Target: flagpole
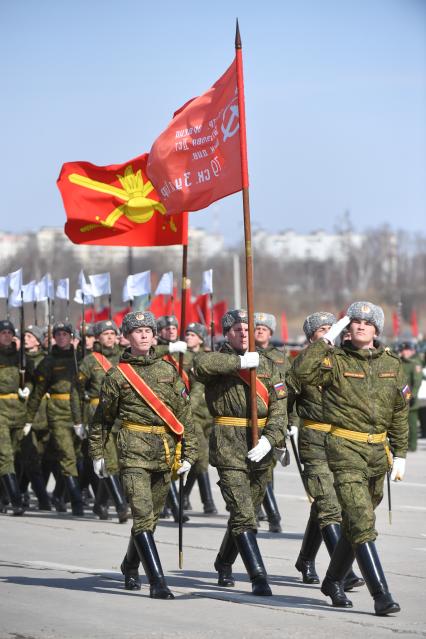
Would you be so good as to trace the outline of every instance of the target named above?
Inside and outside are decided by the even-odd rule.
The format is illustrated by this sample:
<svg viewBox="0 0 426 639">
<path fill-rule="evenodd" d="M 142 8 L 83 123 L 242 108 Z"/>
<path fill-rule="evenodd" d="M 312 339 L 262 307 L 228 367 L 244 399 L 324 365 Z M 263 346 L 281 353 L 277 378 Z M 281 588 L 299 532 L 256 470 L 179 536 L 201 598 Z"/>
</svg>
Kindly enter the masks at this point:
<svg viewBox="0 0 426 639">
<path fill-rule="evenodd" d="M 36 327 L 38 325 L 37 318 L 37 300 L 35 300 L 33 301 L 33 305 L 34 323 Z"/>
<path fill-rule="evenodd" d="M 66 321 L 69 321 L 69 313 L 70 303 L 69 296 L 66 301 Z"/>
<path fill-rule="evenodd" d="M 211 350 L 213 353 L 214 349 L 214 339 L 215 335 L 214 328 L 215 330 L 214 320 L 214 316 L 213 312 L 214 307 L 213 300 L 213 293 L 209 293 L 210 303 L 210 310 L 211 314 L 210 323 L 210 330 Z"/>
<path fill-rule="evenodd" d="M 240 135 L 240 149 L 242 184 L 242 192 L 245 242 L 246 282 L 249 338 L 249 351 L 255 351 L 254 324 L 253 266 L 252 255 L 249 191 L 248 166 L 245 115 L 243 69 L 242 54 L 242 45 L 239 28 L 238 19 L 236 25 L 235 47 L 236 51 L 236 64 L 238 95 L 238 100 Z M 252 445 L 255 446 L 258 441 L 258 425 L 257 406 L 256 383 L 256 369 L 251 367 L 250 372 L 251 429 L 252 431 Z"/>
<path fill-rule="evenodd" d="M 108 296 L 109 312 L 109 320 L 112 320 L 112 305 L 111 307 L 112 301 L 112 297 L 110 292 Z"/>
</svg>

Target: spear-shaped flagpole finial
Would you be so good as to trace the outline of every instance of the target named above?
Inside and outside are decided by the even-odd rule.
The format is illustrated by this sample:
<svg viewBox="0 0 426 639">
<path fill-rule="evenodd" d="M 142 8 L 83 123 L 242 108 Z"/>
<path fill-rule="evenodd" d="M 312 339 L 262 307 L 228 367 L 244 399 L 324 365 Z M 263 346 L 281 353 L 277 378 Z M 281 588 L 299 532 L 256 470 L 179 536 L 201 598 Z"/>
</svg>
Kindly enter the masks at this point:
<svg viewBox="0 0 426 639">
<path fill-rule="evenodd" d="M 242 47 L 241 37 L 240 34 L 238 18 L 236 20 L 236 27 L 235 44 L 235 48 L 237 49 L 241 49 Z"/>
</svg>

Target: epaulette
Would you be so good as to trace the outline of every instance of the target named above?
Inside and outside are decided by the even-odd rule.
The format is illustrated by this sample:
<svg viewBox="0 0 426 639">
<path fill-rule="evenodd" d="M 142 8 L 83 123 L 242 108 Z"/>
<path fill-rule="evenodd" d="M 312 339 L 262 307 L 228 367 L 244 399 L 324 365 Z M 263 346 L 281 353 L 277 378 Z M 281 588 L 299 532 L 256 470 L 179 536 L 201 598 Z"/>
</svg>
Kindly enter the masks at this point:
<svg viewBox="0 0 426 639">
<path fill-rule="evenodd" d="M 401 361 L 400 355 L 396 353 L 388 346 L 387 345 L 384 349 L 384 352 L 388 354 L 390 356 L 399 361 Z"/>
</svg>

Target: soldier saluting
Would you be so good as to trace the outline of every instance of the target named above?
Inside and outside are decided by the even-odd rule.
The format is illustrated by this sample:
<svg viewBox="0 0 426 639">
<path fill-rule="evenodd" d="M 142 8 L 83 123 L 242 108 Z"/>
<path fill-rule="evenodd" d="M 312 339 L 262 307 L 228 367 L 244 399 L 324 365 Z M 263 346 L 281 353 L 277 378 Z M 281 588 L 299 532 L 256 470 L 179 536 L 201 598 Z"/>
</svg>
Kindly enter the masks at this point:
<svg viewBox="0 0 426 639">
<path fill-rule="evenodd" d="M 163 359 L 164 352 L 157 353 L 155 348 L 156 322 L 154 315 L 149 312 L 134 312 L 124 316 L 122 327 L 123 333 L 130 343 L 130 348 L 123 353 L 117 366 L 108 371 L 102 385 L 99 404 L 94 415 L 90 435 L 89 452 L 94 462 L 94 468 L 97 475 L 103 477 L 105 470 L 103 438 L 99 436 L 103 429 L 110 430 L 118 418 L 121 424 L 117 442 L 121 478 L 133 517 L 132 535 L 121 568 L 126 580 L 126 589 L 139 589 L 138 567 L 140 558 L 149 581 L 151 598 L 174 599 L 166 583 L 153 536 L 159 515 L 164 505 L 171 482 L 171 470 L 175 456 L 177 443 L 185 431 L 185 459 L 178 470 L 178 474 L 186 473 L 197 458 L 197 444 L 192 421 L 189 397 L 185 387 L 174 366 Z"/>
<path fill-rule="evenodd" d="M 268 479 L 273 447 L 283 445 L 287 421 L 286 404 L 286 387 L 274 363 L 257 352 L 248 352 L 248 316 L 246 310 L 231 310 L 222 317 L 223 332 L 227 339 L 220 352 L 199 354 L 195 357 L 193 368 L 196 378 L 205 384 L 205 397 L 210 412 L 214 419 L 214 426 L 210 436 L 210 463 L 217 468 L 220 480 L 219 486 L 230 515 L 227 530 L 214 565 L 218 573 L 218 584 L 222 586 L 235 586 L 231 568 L 239 551 L 252 583 L 252 594 L 260 596 L 268 596 L 272 594 L 256 538 L 256 512 L 263 499 Z M 251 449 L 250 391 L 244 369 L 257 368 L 257 409 L 261 436 L 257 445 Z"/>
<path fill-rule="evenodd" d="M 400 606 L 392 599 L 375 545 L 376 536 L 374 508 L 382 501 L 384 479 L 388 466 L 387 437 L 393 453 L 392 480 L 403 480 L 408 432 L 408 410 L 410 394 L 399 358 L 390 351 L 377 343 L 376 339 L 383 330 L 384 318 L 383 309 L 369 302 L 354 302 L 348 309 L 346 317 L 339 321 L 320 339 L 309 346 L 303 356 L 296 359 L 293 369 L 302 384 L 321 385 L 323 392 L 323 421 L 331 426 L 325 442 L 327 459 L 334 476 L 334 485 L 342 510 L 342 534 L 333 553 L 321 591 L 331 597 L 334 606 L 352 607 L 343 590 L 343 580 L 355 556 L 369 590 L 374 599 L 376 615 L 385 615 L 400 611 Z M 340 348 L 333 347 L 334 340 L 347 324 L 351 341 L 345 341 Z"/>
</svg>

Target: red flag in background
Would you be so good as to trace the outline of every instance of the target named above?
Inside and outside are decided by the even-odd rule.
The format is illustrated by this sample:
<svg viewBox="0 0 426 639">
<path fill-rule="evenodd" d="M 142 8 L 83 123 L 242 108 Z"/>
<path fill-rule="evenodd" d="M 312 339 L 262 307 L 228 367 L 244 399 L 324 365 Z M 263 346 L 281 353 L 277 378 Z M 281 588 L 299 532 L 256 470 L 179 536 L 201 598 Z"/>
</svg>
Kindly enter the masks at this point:
<svg viewBox="0 0 426 639">
<path fill-rule="evenodd" d="M 215 335 L 222 335 L 222 327 L 221 320 L 223 316 L 228 310 L 228 305 L 226 301 L 222 300 L 214 304 L 213 311 L 213 318 L 215 329 Z"/>
<path fill-rule="evenodd" d="M 415 309 L 413 309 L 411 313 L 411 319 L 410 317 L 411 324 L 411 328 L 412 336 L 417 338 L 419 333 L 417 315 Z"/>
<path fill-rule="evenodd" d="M 182 211 L 194 211 L 205 208 L 215 201 L 242 189 L 240 139 L 236 60 L 232 64 L 219 80 L 204 94 L 189 101 L 175 113 L 171 122 L 155 141 L 150 151 L 147 169 L 148 176 L 159 194 L 168 214 L 176 214 Z"/>
<path fill-rule="evenodd" d="M 100 167 L 87 162 L 70 162 L 63 165 L 57 184 L 62 196 L 67 216 L 65 232 L 72 242 L 79 244 L 134 246 L 158 246 L 180 244 L 187 244 L 187 214 L 176 216 L 165 215 L 166 210 L 152 184 L 146 177 L 147 153 L 123 164 Z"/>
<path fill-rule="evenodd" d="M 112 318 L 118 327 L 120 327 L 122 323 L 124 316 L 132 310 L 129 306 L 117 312 Z"/>
<path fill-rule="evenodd" d="M 393 337 L 398 337 L 400 332 L 400 322 L 398 313 L 394 310 L 392 313 L 392 325 Z"/>
<path fill-rule="evenodd" d="M 211 315 L 211 311 L 210 298 L 209 294 L 198 295 L 193 305 L 194 306 L 197 317 L 196 321 L 206 325 L 208 329 L 210 329 Z"/>
<path fill-rule="evenodd" d="M 288 326 L 287 322 L 286 313 L 282 311 L 281 318 L 281 338 L 283 342 L 288 342 L 289 337 L 288 334 Z"/>
<path fill-rule="evenodd" d="M 109 307 L 104 307 L 98 311 L 94 311 L 92 307 L 90 307 L 85 309 L 84 315 L 84 319 L 85 323 L 93 323 L 104 320 L 108 320 L 110 311 Z M 80 325 L 82 320 L 82 317 L 80 317 Z"/>
<path fill-rule="evenodd" d="M 162 295 L 158 295 L 153 297 L 150 304 L 149 309 L 155 316 L 157 318 L 161 316 L 166 314 L 166 299 L 165 301 L 166 296 Z"/>
</svg>

